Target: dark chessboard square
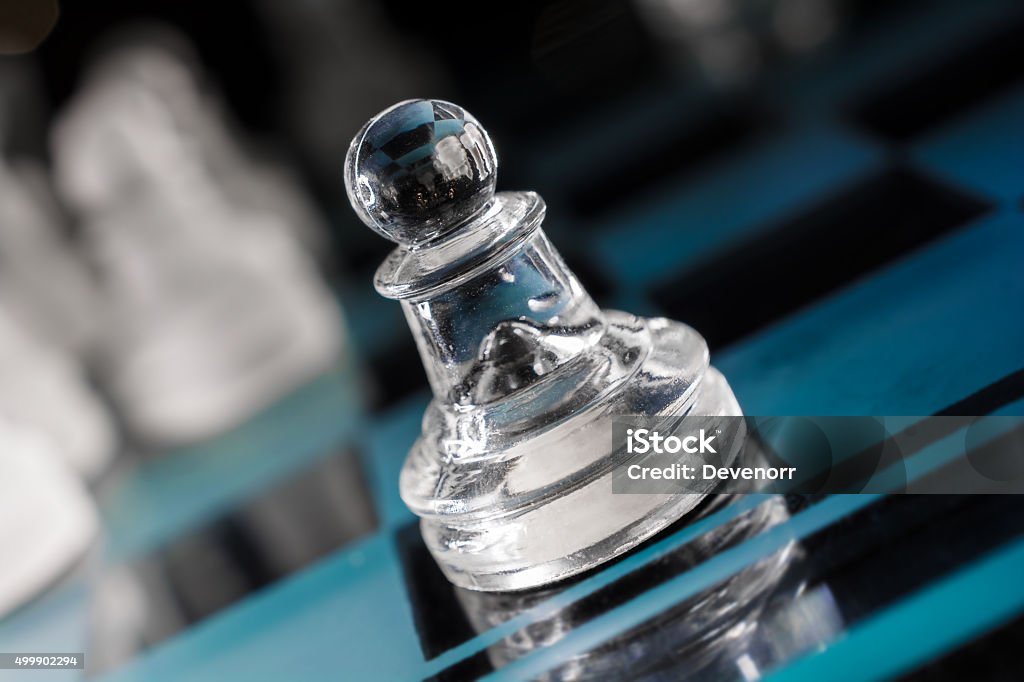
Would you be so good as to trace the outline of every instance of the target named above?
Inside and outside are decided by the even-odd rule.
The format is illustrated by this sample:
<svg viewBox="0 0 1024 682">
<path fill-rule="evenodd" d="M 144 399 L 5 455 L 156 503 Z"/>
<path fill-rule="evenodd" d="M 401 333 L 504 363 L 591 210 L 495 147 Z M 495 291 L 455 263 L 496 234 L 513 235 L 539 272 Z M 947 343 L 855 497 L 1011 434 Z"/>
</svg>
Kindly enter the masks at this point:
<svg viewBox="0 0 1024 682">
<path fill-rule="evenodd" d="M 1021 661 L 1020 653 L 1024 648 L 1024 614 L 988 633 L 902 677 L 900 682 L 958 682 L 962 680 L 985 680 L 991 682 L 1016 682 L 1020 680 Z"/>
<path fill-rule="evenodd" d="M 700 330 L 712 348 L 720 348 L 742 338 L 882 266 L 974 220 L 992 207 L 989 203 L 924 176 L 911 169 L 893 167 L 879 173 L 787 222 L 759 232 L 759 236 L 657 288 L 653 293 L 654 300 L 671 318 L 680 319 Z"/>
<path fill-rule="evenodd" d="M 901 142 L 917 136 L 970 109 L 986 98 L 1024 79 L 1024 21 L 1016 20 L 1004 25 L 997 32 L 979 36 L 945 57 L 930 62 L 924 70 L 898 83 L 876 91 L 852 108 L 852 118 L 862 127 L 882 138 L 894 142 Z"/>
</svg>

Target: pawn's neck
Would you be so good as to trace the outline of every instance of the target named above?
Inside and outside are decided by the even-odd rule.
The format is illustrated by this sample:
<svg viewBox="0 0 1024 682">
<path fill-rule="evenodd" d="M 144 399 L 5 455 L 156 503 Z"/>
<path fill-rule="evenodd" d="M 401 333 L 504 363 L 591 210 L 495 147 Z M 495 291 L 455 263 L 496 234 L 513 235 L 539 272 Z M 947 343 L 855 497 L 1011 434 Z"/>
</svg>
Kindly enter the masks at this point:
<svg viewBox="0 0 1024 682">
<path fill-rule="evenodd" d="M 414 336 L 434 394 L 440 401 L 466 407 L 492 402 L 531 385 L 584 352 L 601 338 L 604 323 L 601 312 L 538 226 L 514 249 L 487 267 L 474 268 L 468 277 L 454 276 L 455 285 L 434 290 L 433 295 L 402 299 L 403 309 Z"/>
</svg>

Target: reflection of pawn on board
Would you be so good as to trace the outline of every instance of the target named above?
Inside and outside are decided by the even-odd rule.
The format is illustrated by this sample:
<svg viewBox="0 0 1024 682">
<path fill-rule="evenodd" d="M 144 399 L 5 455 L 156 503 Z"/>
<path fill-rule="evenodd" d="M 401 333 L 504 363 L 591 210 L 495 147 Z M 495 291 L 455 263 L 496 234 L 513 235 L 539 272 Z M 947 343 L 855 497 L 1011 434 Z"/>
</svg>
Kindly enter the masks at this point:
<svg viewBox="0 0 1024 682">
<path fill-rule="evenodd" d="M 611 463 L 611 415 L 736 415 L 741 411 L 722 375 L 708 365 L 708 348 L 699 334 L 685 325 L 662 318 L 644 319 L 623 312 L 599 309 L 564 263 L 540 227 L 545 209 L 541 197 L 531 192 L 495 192 L 497 161 L 489 136 L 467 112 L 447 102 L 418 100 L 400 103 L 376 116 L 355 136 L 347 156 L 345 178 L 350 200 L 364 223 L 399 245 L 377 271 L 375 286 L 383 295 L 400 300 L 419 349 L 434 396 L 401 476 L 401 497 L 420 517 L 424 541 L 449 579 L 463 587 L 488 591 L 515 590 L 543 585 L 597 566 L 639 544 L 695 507 L 702 495 L 611 495 Z"/>
<path fill-rule="evenodd" d="M 809 635 L 822 641 L 835 630 L 826 626 L 835 618 L 811 619 L 799 630 L 787 628 L 787 637 L 767 648 L 758 640 L 763 608 L 803 552 L 795 539 L 775 552 L 756 561 L 714 585 L 670 605 L 654 619 L 617 635 L 611 641 L 561 660 L 556 667 L 537 679 L 554 680 L 743 679 L 744 660 L 761 663 L 766 656 L 777 656 L 787 643 Z M 777 496 L 665 553 L 659 560 L 659 576 L 665 581 L 790 519 L 783 497 Z M 561 609 L 550 609 L 514 635 L 502 639 L 489 646 L 486 653 L 497 670 L 537 650 L 555 644 L 594 617 L 591 609 L 581 609 L 572 601 Z M 458 589 L 454 592 L 474 630 L 480 634 L 524 613 L 562 592 L 563 584 L 542 589 L 519 592 L 491 593 Z"/>
<path fill-rule="evenodd" d="M 191 71 L 175 52 L 155 42 L 116 49 L 94 68 L 83 89 L 59 123 L 53 138 L 58 184 L 83 220 L 86 240 L 103 278 L 108 328 L 102 345 L 102 374 L 130 429 L 149 442 L 171 445 L 198 440 L 233 427 L 292 388 L 331 367 L 340 350 L 341 336 L 337 308 L 298 243 L 295 223 L 310 215 L 296 194 L 270 182 L 237 149 L 210 100 L 201 93 Z"/>
</svg>

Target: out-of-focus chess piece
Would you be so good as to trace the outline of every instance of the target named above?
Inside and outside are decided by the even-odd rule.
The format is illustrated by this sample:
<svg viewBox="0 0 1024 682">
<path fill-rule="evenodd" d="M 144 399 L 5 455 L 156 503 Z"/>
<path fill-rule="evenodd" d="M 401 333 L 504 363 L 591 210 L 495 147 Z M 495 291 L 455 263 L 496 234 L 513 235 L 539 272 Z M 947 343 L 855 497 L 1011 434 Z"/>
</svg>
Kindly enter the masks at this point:
<svg viewBox="0 0 1024 682">
<path fill-rule="evenodd" d="M 400 300 L 416 341 L 434 396 L 401 475 L 401 497 L 420 516 L 424 541 L 449 579 L 460 586 L 490 592 L 536 587 L 585 571 L 629 550 L 693 509 L 703 494 L 611 495 L 611 473 L 623 454 L 612 449 L 611 418 L 616 415 L 740 415 L 740 408 L 722 375 L 709 365 L 708 349 L 700 334 L 684 324 L 598 308 L 540 229 L 546 207 L 533 192 L 495 192 L 497 161 L 491 141 L 475 119 L 455 104 L 433 100 L 409 100 L 384 111 L 368 122 L 353 140 L 346 159 L 345 181 L 351 203 L 365 224 L 399 245 L 377 271 L 375 285 L 380 294 Z"/>
<path fill-rule="evenodd" d="M 58 583 L 84 561 L 91 547 L 95 545 L 99 530 L 98 516 L 94 505 L 81 480 L 66 465 L 49 440 L 35 431 L 6 418 L 0 405 L 0 544 L 3 548 L 3 559 L 0 563 L 0 618 L 19 608 Z"/>
<path fill-rule="evenodd" d="M 65 229 L 64 220 L 36 154 L 41 153 L 42 131 L 36 127 L 44 112 L 34 72 L 25 63 L 0 63 L 0 378 L 0 410 L 51 438 L 54 451 L 85 479 L 95 481 L 113 461 L 117 444 L 115 429 L 106 408 L 87 381 L 82 361 L 97 330 L 97 302 L 93 282 Z"/>
<path fill-rule="evenodd" d="M 86 479 L 95 479 L 108 467 L 115 453 L 116 439 L 112 420 L 87 381 L 79 357 L 86 349 L 93 327 L 96 306 L 88 276 L 54 226 L 59 223 L 41 177 L 25 166 L 15 168 L 0 159 L 0 377 L 0 409 L 53 439 L 55 451 Z"/>
<path fill-rule="evenodd" d="M 38 337 L 30 335 L 0 307 L 0 375 L 3 379 L 0 389 L 0 412 L 48 436 L 57 455 L 86 479 L 95 479 L 108 467 L 116 451 L 117 441 L 112 422 L 104 406 L 87 383 L 81 365 L 74 356 Z"/>
<path fill-rule="evenodd" d="M 63 219 L 56 209 L 56 201 L 39 166 L 27 160 L 11 162 L 0 158 L 0 306 L 35 336 L 75 354 L 85 353 L 97 328 L 96 311 L 98 303 L 93 279 L 59 227 Z"/>
<path fill-rule="evenodd" d="M 800 53 L 817 47 L 830 38 L 836 31 L 842 15 L 843 0 L 636 0 L 637 9 L 652 33 L 662 45 L 670 61 L 685 69 L 695 67 L 698 74 L 714 86 L 727 87 L 743 84 L 758 72 L 772 55 Z"/>
<path fill-rule="evenodd" d="M 297 196 L 250 165 L 220 117 L 213 100 L 201 91 L 195 76 L 173 48 L 149 39 L 113 48 L 94 68 L 56 127 L 53 141 L 58 187 L 83 220 L 83 238 L 101 273 L 105 310 L 100 362 L 101 374 L 133 434 L 154 445 L 177 445 L 193 442 L 232 428 L 289 390 L 333 366 L 344 346 L 339 310 L 299 243 L 294 224 L 312 214 Z"/>
</svg>

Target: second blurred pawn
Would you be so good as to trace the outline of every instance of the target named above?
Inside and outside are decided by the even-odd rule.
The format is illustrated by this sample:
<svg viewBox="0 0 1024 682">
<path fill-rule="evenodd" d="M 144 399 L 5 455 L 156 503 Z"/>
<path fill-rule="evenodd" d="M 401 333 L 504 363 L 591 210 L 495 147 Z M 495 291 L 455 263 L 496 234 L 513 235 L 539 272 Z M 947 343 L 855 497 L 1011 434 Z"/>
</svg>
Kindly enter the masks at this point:
<svg viewBox="0 0 1024 682">
<path fill-rule="evenodd" d="M 82 483 L 62 461 L 53 443 L 35 430 L 10 419 L 0 409 L 0 538 L 4 560 L 0 562 L 0 619 L 56 586 L 79 564 L 83 562 L 99 537 L 99 521 L 95 507 Z"/>
<path fill-rule="evenodd" d="M 0 159 L 0 378 L 0 411 L 51 439 L 54 451 L 85 479 L 96 480 L 111 464 L 118 446 L 114 428 L 106 408 L 89 385 L 79 358 L 95 330 L 95 300 L 88 275 L 57 230 L 58 220 L 41 174 L 34 173 L 32 166 L 8 164 L 6 159 Z"/>
<path fill-rule="evenodd" d="M 85 240 L 101 271 L 107 329 L 101 343 L 103 376 L 130 430 L 152 445 L 180 445 L 200 440 L 234 427 L 290 389 L 333 366 L 343 347 L 341 321 L 334 299 L 319 278 L 309 257 L 302 251 L 291 222 L 297 212 L 237 189 L 266 183 L 266 174 L 256 176 L 209 98 L 204 95 L 181 52 L 153 41 L 122 45 L 108 54 L 95 68 L 58 123 L 52 140 L 59 189 L 83 219 Z"/>
</svg>

